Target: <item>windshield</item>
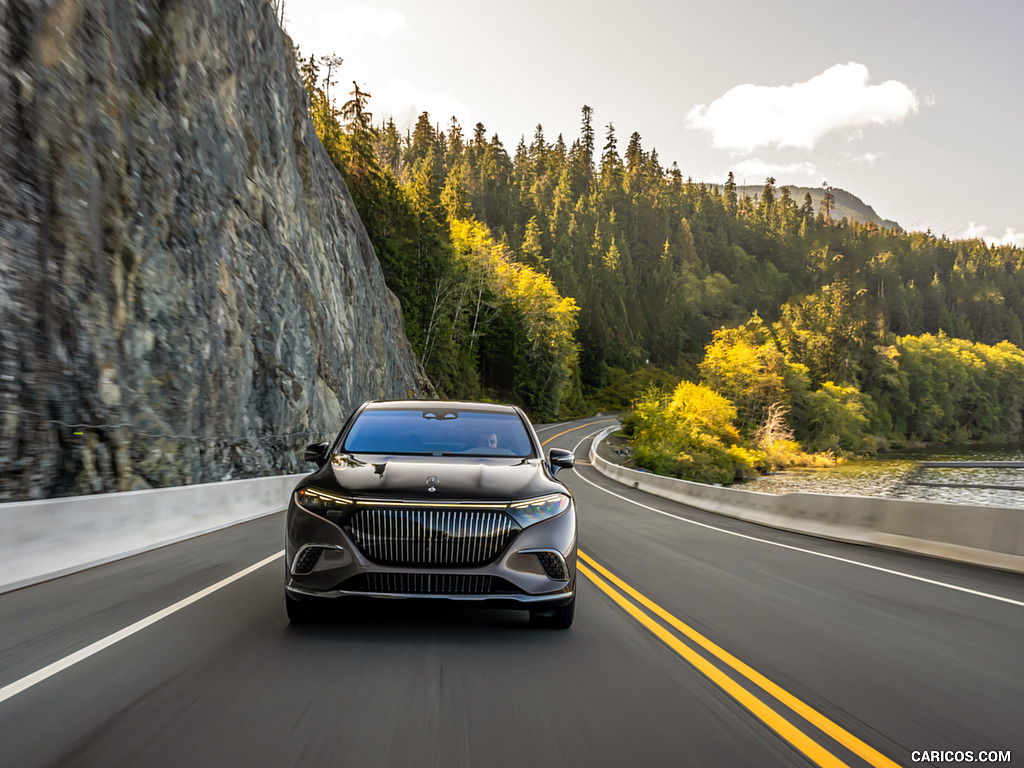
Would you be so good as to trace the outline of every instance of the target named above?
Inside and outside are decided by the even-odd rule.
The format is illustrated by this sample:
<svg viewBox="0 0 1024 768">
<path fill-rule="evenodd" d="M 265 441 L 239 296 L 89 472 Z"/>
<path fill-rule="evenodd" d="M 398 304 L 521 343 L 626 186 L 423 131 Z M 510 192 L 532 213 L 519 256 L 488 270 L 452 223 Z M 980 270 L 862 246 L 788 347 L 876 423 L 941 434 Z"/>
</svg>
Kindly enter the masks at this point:
<svg viewBox="0 0 1024 768">
<path fill-rule="evenodd" d="M 366 410 L 356 419 L 345 439 L 342 450 L 349 453 L 432 455 L 466 455 L 525 458 L 532 455 L 531 443 L 525 426 L 516 414 L 431 408 L 425 409 Z"/>
</svg>

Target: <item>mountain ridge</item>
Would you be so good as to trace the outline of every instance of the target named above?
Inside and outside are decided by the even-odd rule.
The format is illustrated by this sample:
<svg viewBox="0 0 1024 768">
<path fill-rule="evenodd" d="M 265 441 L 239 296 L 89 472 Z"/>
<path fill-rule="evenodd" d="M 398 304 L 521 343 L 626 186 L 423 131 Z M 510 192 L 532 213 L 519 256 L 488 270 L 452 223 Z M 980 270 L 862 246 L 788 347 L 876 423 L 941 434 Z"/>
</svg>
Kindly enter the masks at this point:
<svg viewBox="0 0 1024 768">
<path fill-rule="evenodd" d="M 885 219 L 878 215 L 874 208 L 853 193 L 838 187 L 832 187 L 834 202 L 831 216 L 834 221 L 838 221 L 845 217 L 863 224 L 873 223 L 882 228 L 903 232 L 903 228 L 894 220 Z M 802 205 L 805 195 L 809 193 L 816 212 L 820 210 L 825 191 L 822 187 L 808 187 L 784 184 L 776 184 L 776 190 L 781 190 L 784 186 L 789 188 L 792 197 L 798 207 Z M 737 187 L 737 193 L 741 196 L 760 197 L 764 186 L 745 185 Z"/>
</svg>

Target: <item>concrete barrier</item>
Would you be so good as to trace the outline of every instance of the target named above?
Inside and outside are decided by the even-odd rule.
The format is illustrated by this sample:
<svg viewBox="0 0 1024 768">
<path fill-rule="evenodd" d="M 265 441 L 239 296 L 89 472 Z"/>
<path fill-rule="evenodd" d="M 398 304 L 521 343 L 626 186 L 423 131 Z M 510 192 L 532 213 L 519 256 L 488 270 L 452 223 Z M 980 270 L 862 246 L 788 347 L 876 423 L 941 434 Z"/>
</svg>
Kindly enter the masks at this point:
<svg viewBox="0 0 1024 768">
<path fill-rule="evenodd" d="M 303 474 L 296 474 L 149 490 L 0 504 L 0 593 L 98 565 L 280 511 L 287 506 L 290 491 Z"/>
<path fill-rule="evenodd" d="M 699 509 L 772 527 L 834 540 L 911 552 L 988 567 L 1024 573 L 1024 509 L 991 507 L 858 496 L 842 496 L 807 493 L 776 495 L 700 484 L 630 469 L 611 463 L 597 455 L 597 444 L 618 427 L 612 427 L 594 439 L 590 453 L 593 466 L 604 475 L 625 485 Z"/>
</svg>

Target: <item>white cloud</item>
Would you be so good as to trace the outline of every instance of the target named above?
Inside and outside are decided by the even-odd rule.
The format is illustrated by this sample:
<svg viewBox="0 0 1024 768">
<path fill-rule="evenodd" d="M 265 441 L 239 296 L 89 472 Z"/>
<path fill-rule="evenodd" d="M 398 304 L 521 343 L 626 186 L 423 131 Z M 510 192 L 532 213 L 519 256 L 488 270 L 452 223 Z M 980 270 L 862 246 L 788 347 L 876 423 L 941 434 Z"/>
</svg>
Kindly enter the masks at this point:
<svg viewBox="0 0 1024 768">
<path fill-rule="evenodd" d="M 999 242 L 1000 244 L 1011 245 L 1024 250 L 1024 232 L 1020 232 L 1008 227 L 1003 238 Z"/>
<path fill-rule="evenodd" d="M 856 154 L 845 152 L 843 152 L 838 155 L 845 161 L 871 166 L 874 166 L 878 160 L 888 153 L 882 152 L 867 152 L 860 154 Z"/>
<path fill-rule="evenodd" d="M 339 8 L 334 17 L 339 24 L 344 27 L 346 33 L 352 36 L 371 36 L 381 40 L 386 40 L 392 38 L 408 26 L 406 18 L 401 12 L 393 9 L 386 9 L 371 8 L 359 5 L 353 5 Z"/>
<path fill-rule="evenodd" d="M 1003 237 L 999 238 L 987 234 L 988 230 L 987 226 L 977 224 L 972 221 L 965 230 L 963 234 L 963 239 L 981 239 L 991 246 L 1010 245 L 1024 249 L 1024 232 L 1019 232 L 1008 226 Z"/>
<path fill-rule="evenodd" d="M 394 38 L 408 29 L 407 18 L 398 10 L 383 8 L 371 8 L 360 5 L 337 6 L 331 2 L 318 2 L 307 0 L 297 3 L 285 3 L 286 30 L 300 46 L 302 56 L 333 54 L 345 55 L 354 49 Z"/>
<path fill-rule="evenodd" d="M 709 105 L 699 105 L 690 110 L 686 119 L 689 128 L 710 132 L 713 146 L 747 153 L 764 146 L 812 148 L 826 135 L 835 131 L 854 131 L 862 126 L 897 124 L 919 111 L 920 101 L 913 90 L 901 82 L 890 80 L 878 85 L 868 85 L 869 71 L 864 65 L 851 62 L 835 65 L 807 81 L 787 86 L 763 86 L 745 84 L 734 87 Z"/>
<path fill-rule="evenodd" d="M 374 122 L 378 124 L 391 116 L 399 129 L 403 131 L 413 126 L 421 113 L 425 111 L 429 113 L 432 124 L 441 126 L 443 130 L 447 129 L 453 116 L 462 124 L 464 135 L 470 133 L 472 115 L 470 109 L 451 94 L 445 93 L 441 94 L 421 89 L 403 78 L 391 78 L 386 88 L 373 91 L 370 104 Z"/>
<path fill-rule="evenodd" d="M 737 183 L 761 184 L 768 176 L 775 177 L 780 184 L 790 183 L 794 181 L 817 181 L 820 177 L 820 173 L 814 164 L 806 161 L 785 164 L 781 163 L 770 163 L 757 158 L 752 158 L 736 163 L 733 170 Z"/>
</svg>

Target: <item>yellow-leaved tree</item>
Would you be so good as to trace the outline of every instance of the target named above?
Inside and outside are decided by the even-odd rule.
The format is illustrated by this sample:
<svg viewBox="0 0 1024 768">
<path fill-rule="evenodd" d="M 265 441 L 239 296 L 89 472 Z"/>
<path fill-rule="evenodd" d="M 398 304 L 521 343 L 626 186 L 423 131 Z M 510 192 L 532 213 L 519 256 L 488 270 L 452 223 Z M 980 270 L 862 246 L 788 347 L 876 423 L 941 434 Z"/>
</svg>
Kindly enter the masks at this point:
<svg viewBox="0 0 1024 768">
<path fill-rule="evenodd" d="M 625 425 L 632 434 L 635 464 L 656 473 L 699 482 L 728 484 L 754 474 L 757 468 L 764 465 L 766 457 L 761 451 L 744 447 L 739 432 L 734 423 L 738 412 L 730 401 L 707 386 L 684 381 L 667 398 L 656 390 L 648 390 L 636 404 Z"/>
<path fill-rule="evenodd" d="M 474 219 L 452 219 L 451 224 L 451 241 L 464 278 L 459 296 L 465 311 L 471 313 L 470 348 L 478 344 L 484 383 L 510 391 L 540 414 L 557 415 L 569 388 L 574 385 L 578 370 L 578 351 L 575 340 L 578 308 L 574 299 L 560 295 L 550 278 L 527 265 L 516 261 L 508 247 L 494 239 L 487 227 Z"/>
</svg>

